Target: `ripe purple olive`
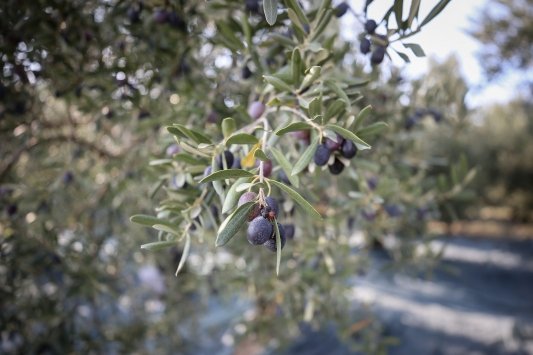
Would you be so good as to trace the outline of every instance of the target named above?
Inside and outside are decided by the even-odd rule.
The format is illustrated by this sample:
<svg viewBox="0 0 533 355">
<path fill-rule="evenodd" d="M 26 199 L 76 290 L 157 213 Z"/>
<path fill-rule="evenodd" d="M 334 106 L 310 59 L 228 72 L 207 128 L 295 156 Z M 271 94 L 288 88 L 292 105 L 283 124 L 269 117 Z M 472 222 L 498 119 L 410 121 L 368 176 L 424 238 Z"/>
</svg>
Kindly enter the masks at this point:
<svg viewBox="0 0 533 355">
<path fill-rule="evenodd" d="M 207 120 L 208 123 L 215 123 L 219 122 L 220 117 L 217 112 L 213 111 L 211 111 L 208 115 L 206 120 Z"/>
<path fill-rule="evenodd" d="M 257 193 L 256 193 L 252 191 L 248 191 L 241 195 L 238 201 L 238 206 L 240 206 L 248 202 L 249 202 L 253 201 L 257 199 Z"/>
<path fill-rule="evenodd" d="M 167 20 L 170 25 L 175 28 L 181 31 L 182 32 L 187 32 L 187 25 L 185 21 L 174 11 L 171 11 L 167 13 Z"/>
<path fill-rule="evenodd" d="M 278 180 L 287 185 L 291 185 L 290 181 L 287 176 L 285 172 L 286 171 L 280 170 L 278 173 Z"/>
<path fill-rule="evenodd" d="M 405 129 L 410 130 L 415 126 L 418 120 L 415 116 L 410 116 L 406 119 L 405 124 Z"/>
<path fill-rule="evenodd" d="M 317 148 L 314 155 L 314 161 L 317 166 L 322 166 L 326 165 L 330 157 L 330 151 L 327 146 L 326 144 L 319 144 Z"/>
<path fill-rule="evenodd" d="M 203 176 L 205 177 L 209 176 L 212 172 L 212 168 L 211 166 L 207 166 L 204 170 Z"/>
<path fill-rule="evenodd" d="M 350 7 L 346 2 L 342 2 L 334 8 L 334 13 L 337 18 L 344 16 L 349 9 Z"/>
<path fill-rule="evenodd" d="M 367 20 L 364 26 L 367 33 L 370 34 L 374 34 L 376 27 L 377 29 L 377 22 L 371 19 L 369 20 Z"/>
<path fill-rule="evenodd" d="M 241 161 L 238 157 L 236 158 L 235 158 L 233 163 L 231 167 L 233 169 L 241 169 Z"/>
<path fill-rule="evenodd" d="M 132 24 L 135 23 L 140 22 L 140 10 L 133 7 L 129 7 L 127 11 L 127 15 L 129 19 Z"/>
<path fill-rule="evenodd" d="M 271 160 L 266 160 L 268 161 L 263 161 L 263 173 L 264 177 L 270 177 L 271 173 L 272 173 L 273 165 Z"/>
<path fill-rule="evenodd" d="M 255 192 L 249 191 L 251 192 L 247 192 L 242 195 L 241 196 L 238 201 L 238 206 L 240 206 L 247 202 L 253 201 L 257 199 L 257 195 Z M 257 217 L 260 213 L 260 208 L 259 204 L 256 204 L 251 210 L 248 216 L 248 221 L 251 221 Z"/>
<path fill-rule="evenodd" d="M 389 204 L 384 206 L 384 209 L 389 216 L 389 217 L 394 218 L 400 217 L 402 213 L 402 209 L 396 204 Z"/>
<path fill-rule="evenodd" d="M 378 184 L 378 178 L 374 176 L 371 177 L 367 179 L 367 183 L 368 187 L 372 190 L 375 190 L 377 188 Z"/>
<path fill-rule="evenodd" d="M 246 0 L 245 3 L 245 8 L 247 12 L 255 13 L 255 14 L 259 13 L 260 9 L 259 0 Z"/>
<path fill-rule="evenodd" d="M 337 158 L 335 158 L 334 162 L 330 165 L 328 167 L 331 174 L 336 175 L 340 174 L 343 170 L 344 168 L 344 164 Z"/>
<path fill-rule="evenodd" d="M 167 22 L 168 18 L 168 14 L 166 10 L 162 9 L 158 9 L 154 11 L 153 16 L 153 20 L 157 23 L 161 24 Z"/>
<path fill-rule="evenodd" d="M 243 79 L 247 79 L 251 77 L 253 73 L 252 72 L 249 68 L 248 65 L 246 65 L 242 68 L 241 75 Z"/>
<path fill-rule="evenodd" d="M 370 52 L 371 48 L 371 43 L 369 39 L 365 38 L 363 38 L 360 43 L 360 49 L 361 53 L 366 54 Z"/>
<path fill-rule="evenodd" d="M 362 210 L 361 213 L 362 217 L 366 220 L 369 221 L 373 221 L 376 217 L 376 215 L 375 211 L 371 210 Z"/>
<path fill-rule="evenodd" d="M 283 228 L 285 232 L 285 235 L 287 239 L 292 239 L 294 238 L 295 230 L 295 226 L 292 224 L 285 224 L 284 223 Z M 281 234 L 281 231 L 280 232 Z"/>
<path fill-rule="evenodd" d="M 266 108 L 266 107 L 262 102 L 258 101 L 253 101 L 249 106 L 247 111 L 250 117 L 255 120 L 261 117 L 264 112 Z"/>
<path fill-rule="evenodd" d="M 258 216 L 252 220 L 248 227 L 247 232 L 247 238 L 249 242 L 253 245 L 259 245 L 263 244 L 268 241 L 271 236 L 273 232 L 273 227 L 271 223 L 266 219 L 261 216 Z"/>
<path fill-rule="evenodd" d="M 341 153 L 343 157 L 350 159 L 354 157 L 357 153 L 357 148 L 354 143 L 350 140 L 345 140 L 342 145 L 341 149 Z"/>
<path fill-rule="evenodd" d="M 74 179 L 74 174 L 70 171 L 66 171 L 63 176 L 62 179 L 63 183 L 67 185 L 71 183 Z"/>
<path fill-rule="evenodd" d="M 271 237 L 262 245 L 271 251 L 276 252 L 277 250 L 276 245 L 276 241 L 275 230 L 273 227 L 273 231 Z M 281 250 L 285 246 L 286 242 L 286 234 L 283 225 L 279 224 L 278 222 L 279 235 L 280 233 Z"/>
<path fill-rule="evenodd" d="M 13 216 L 17 213 L 18 209 L 18 206 L 15 204 L 8 204 L 10 205 L 6 206 L 6 211 L 8 215 L 8 216 L 12 217 Z"/>
<path fill-rule="evenodd" d="M 180 147 L 176 144 L 172 144 L 168 146 L 166 150 L 166 155 L 170 157 L 175 155 L 179 153 L 180 151 Z"/>
<path fill-rule="evenodd" d="M 302 131 L 297 131 L 291 132 L 291 134 L 294 138 L 303 142 L 307 144 L 309 144 L 310 140 L 310 131 L 308 130 L 300 130 Z"/>
<path fill-rule="evenodd" d="M 232 152 L 227 150 L 222 154 L 216 157 L 216 163 L 220 171 L 224 169 L 223 159 L 224 159 L 226 163 L 226 167 L 229 168 L 233 165 L 234 159 Z"/>
<path fill-rule="evenodd" d="M 278 203 L 275 199 L 270 196 L 266 197 L 265 201 L 268 207 L 274 212 L 276 218 L 279 214 L 279 207 Z"/>
<path fill-rule="evenodd" d="M 343 137 L 337 134 L 336 136 L 336 140 L 330 139 L 331 138 L 326 138 L 325 143 L 327 147 L 330 151 L 334 151 L 339 149 L 343 143 L 344 140 Z"/>
<path fill-rule="evenodd" d="M 371 63 L 374 65 L 379 65 L 383 60 L 386 52 L 385 47 L 381 46 L 377 46 L 374 50 L 371 55 Z"/>
</svg>

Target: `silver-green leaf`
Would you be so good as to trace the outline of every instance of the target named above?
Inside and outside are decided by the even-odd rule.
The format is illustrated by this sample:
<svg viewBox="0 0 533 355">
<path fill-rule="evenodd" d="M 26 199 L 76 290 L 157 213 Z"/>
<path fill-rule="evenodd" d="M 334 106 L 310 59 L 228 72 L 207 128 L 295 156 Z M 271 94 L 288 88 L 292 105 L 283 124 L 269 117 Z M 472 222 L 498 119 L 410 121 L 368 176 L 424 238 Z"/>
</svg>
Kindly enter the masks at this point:
<svg viewBox="0 0 533 355">
<path fill-rule="evenodd" d="M 256 201 L 250 201 L 240 206 L 231 214 L 226 218 L 220 226 L 217 233 L 216 243 L 215 243 L 217 247 L 222 246 L 229 242 L 243 225 L 246 223 L 249 213 Z"/>
</svg>

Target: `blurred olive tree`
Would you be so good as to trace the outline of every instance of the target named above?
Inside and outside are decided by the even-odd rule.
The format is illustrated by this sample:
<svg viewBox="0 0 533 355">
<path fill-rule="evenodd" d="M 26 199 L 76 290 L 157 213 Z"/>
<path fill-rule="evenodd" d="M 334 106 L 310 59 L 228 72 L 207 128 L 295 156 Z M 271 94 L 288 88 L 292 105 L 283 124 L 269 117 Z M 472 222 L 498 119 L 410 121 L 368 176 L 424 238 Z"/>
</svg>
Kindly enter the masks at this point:
<svg viewBox="0 0 533 355">
<path fill-rule="evenodd" d="M 435 95 L 435 100 L 415 100 L 414 91 L 386 61 L 390 52 L 405 58 L 425 55 L 420 46 L 407 40 L 441 12 L 449 1 L 439 1 L 428 14 L 419 13 L 419 1 L 404 2 L 396 0 L 381 20 L 366 18 L 366 9 L 351 9 L 346 3 L 279 1 L 59 1 L 3 2 L 0 6 L 0 54 L 3 70 L 0 87 L 0 129 L 2 142 L 0 239 L 1 349 L 6 352 L 25 353 L 183 351 L 192 352 L 206 342 L 190 335 L 194 325 L 238 342 L 244 339 L 275 348 L 297 335 L 302 320 L 318 327 L 333 322 L 345 339 L 358 339 L 353 345 L 366 352 L 382 351 L 387 343 L 375 321 L 360 329 L 351 325 L 370 316 L 350 305 L 348 279 L 365 267 L 365 251 L 376 244 L 386 248 L 395 259 L 420 266 L 435 259 L 423 221 L 439 217 L 439 204 L 458 193 L 472 176 L 461 159 L 451 171 L 442 164 L 438 173 L 420 145 L 428 121 L 451 130 L 456 124 L 443 109 L 455 103 L 458 116 L 463 108 L 457 98 Z M 267 195 L 280 203 L 275 213 L 264 211 L 269 221 L 279 219 L 283 226 L 272 225 L 268 248 L 250 246 L 241 227 L 254 202 L 265 205 Z M 237 313 L 229 322 L 202 325 L 202 315 L 214 294 Z M 354 16 L 364 24 L 348 43 L 338 38 L 338 17 Z M 258 193 L 257 199 L 235 209 L 239 195 L 247 189 Z M 132 227 L 127 218 L 134 214 L 133 221 L 154 227 L 154 231 Z M 163 249 L 153 253 L 139 250 L 140 243 L 147 249 Z M 181 268 L 178 280 L 172 276 L 177 265 Z M 361 239 L 353 231 L 364 231 Z M 288 241 L 281 254 L 281 242 Z"/>
</svg>

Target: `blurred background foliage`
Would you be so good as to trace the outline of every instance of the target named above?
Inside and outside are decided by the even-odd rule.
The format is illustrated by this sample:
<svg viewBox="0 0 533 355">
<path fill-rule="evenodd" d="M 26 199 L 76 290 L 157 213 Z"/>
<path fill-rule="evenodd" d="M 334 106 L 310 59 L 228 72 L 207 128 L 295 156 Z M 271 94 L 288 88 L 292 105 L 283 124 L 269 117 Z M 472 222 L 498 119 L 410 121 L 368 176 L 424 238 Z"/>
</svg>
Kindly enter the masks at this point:
<svg viewBox="0 0 533 355">
<path fill-rule="evenodd" d="M 7 0 L 0 5 L 0 55 L 3 70 L 0 85 L 0 205 L 0 348 L 2 352 L 47 354 L 81 352 L 106 353 L 153 352 L 158 353 L 212 351 L 223 345 L 258 343 L 272 350 L 298 335 L 303 319 L 316 327 L 334 323 L 346 339 L 356 339 L 360 350 L 373 353 L 384 350 L 389 342 L 375 321 L 361 330 L 352 326 L 373 317 L 365 309 L 355 309 L 346 296 L 350 276 L 365 270 L 367 248 L 385 248 L 399 266 L 408 265 L 422 267 L 436 262 L 438 252 L 428 246 L 427 220 L 475 219 L 480 206 L 508 206 L 513 221 L 530 222 L 533 217 L 531 91 L 509 103 L 469 110 L 464 101 L 468 89 L 454 58 L 432 64 L 426 77 L 407 81 L 398 69 L 387 67 L 370 71 L 349 55 L 357 54 L 358 40 L 338 46 L 335 61 L 340 68 L 371 79 L 359 108 L 371 104 L 374 110 L 367 120 L 388 122 L 389 130 L 368 138 L 374 149 L 336 185 L 315 175 L 306 182 L 328 212 L 327 223 L 315 225 L 296 213 L 285 218 L 296 225 L 296 238 L 284 256 L 283 277 L 275 278 L 273 257 L 234 242 L 228 250 L 214 250 L 214 231 L 194 232 L 205 241 L 196 245 L 184 273 L 177 279 L 173 275 L 182 251 L 177 248 L 152 254 L 139 249 L 139 245 L 156 237 L 156 233 L 130 225 L 129 216 L 140 211 L 150 214 L 162 196 L 153 187 L 172 184 L 172 172 L 148 166 L 150 160 L 164 157 L 174 142 L 163 127 L 176 121 L 201 127 L 209 134 L 220 135 L 219 120 L 229 115 L 244 124 L 248 102 L 257 98 L 262 73 L 281 66 L 284 56 L 281 48 L 263 39 L 270 29 L 251 1 L 200 2 L 190 1 L 22 1 Z M 529 1 L 497 1 L 507 16 L 495 22 L 487 9 L 474 36 L 483 42 L 488 74 L 502 71 L 491 64 L 506 62 L 527 72 L 531 51 Z M 258 42 L 266 44 L 254 55 L 243 58 L 232 54 L 220 32 L 220 24 L 236 11 L 249 14 Z M 242 80 L 243 62 L 250 67 L 251 78 Z M 235 17 L 226 22 L 231 29 L 241 28 Z M 276 32 L 288 29 L 278 23 Z M 359 230 L 362 240 L 352 237 Z M 473 166 L 478 174 L 468 174 Z"/>
</svg>

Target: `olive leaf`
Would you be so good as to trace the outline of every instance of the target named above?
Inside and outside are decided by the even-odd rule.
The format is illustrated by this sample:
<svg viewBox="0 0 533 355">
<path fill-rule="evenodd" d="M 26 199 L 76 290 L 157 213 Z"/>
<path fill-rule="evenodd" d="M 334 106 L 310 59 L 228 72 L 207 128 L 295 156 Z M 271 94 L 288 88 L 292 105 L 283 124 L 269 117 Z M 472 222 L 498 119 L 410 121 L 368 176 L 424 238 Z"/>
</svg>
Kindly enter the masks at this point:
<svg viewBox="0 0 533 355">
<path fill-rule="evenodd" d="M 307 130 L 311 129 L 313 127 L 309 124 L 304 122 L 294 122 L 282 128 L 281 128 L 275 132 L 276 135 L 281 136 L 287 133 L 296 131 Z"/>
<path fill-rule="evenodd" d="M 308 202 L 297 192 L 288 186 L 282 183 L 275 180 L 269 179 L 269 182 L 273 185 L 279 188 L 287 193 L 297 203 L 310 215 L 315 218 L 322 219 L 322 216 L 314 209 L 312 205 Z"/>
<path fill-rule="evenodd" d="M 222 209 L 222 213 L 226 213 L 233 208 L 236 203 L 238 200 L 240 194 L 238 193 L 237 188 L 237 187 L 246 182 L 250 179 L 248 178 L 240 178 L 235 181 L 235 182 L 230 188 L 227 193 L 226 198 L 225 196 L 224 203 Z"/>
<path fill-rule="evenodd" d="M 369 149 L 372 147 L 367 143 L 365 142 L 350 131 L 344 128 L 337 125 L 331 124 L 329 124 L 324 127 L 327 129 L 329 129 L 339 134 L 346 139 L 352 140 L 359 150 L 364 150 Z"/>
<path fill-rule="evenodd" d="M 318 143 L 319 137 L 320 136 L 316 135 L 310 144 L 303 153 L 300 158 L 296 163 L 293 168 L 290 175 L 292 175 L 292 176 L 296 175 L 305 169 L 309 164 L 315 153 Z"/>
<path fill-rule="evenodd" d="M 279 272 L 281 259 L 281 240 L 280 233 L 277 221 L 274 217 L 274 226 L 276 242 L 276 275 L 279 276 Z"/>
<path fill-rule="evenodd" d="M 167 248 L 176 245 L 176 241 L 160 241 L 156 242 L 148 243 L 141 245 L 141 249 L 147 249 L 145 250 L 155 251 Z"/>
<path fill-rule="evenodd" d="M 176 278 L 181 269 L 182 269 L 189 254 L 190 247 L 191 241 L 190 236 L 191 235 L 187 234 L 183 251 L 180 261 L 176 270 L 175 274 Z"/>
<path fill-rule="evenodd" d="M 232 178 L 249 177 L 251 177 L 255 175 L 245 170 L 239 169 L 227 169 L 225 170 L 220 170 L 213 173 L 203 178 L 199 183 L 203 183 Z"/>
<path fill-rule="evenodd" d="M 243 225 L 244 225 L 248 217 L 250 211 L 255 203 L 255 201 L 249 201 L 240 206 L 231 214 L 225 219 L 218 229 L 216 241 L 215 243 L 217 247 L 222 246 L 229 242 Z"/>
<path fill-rule="evenodd" d="M 277 10 L 278 0 L 263 0 L 263 6 L 264 10 L 265 18 L 268 24 L 271 26 L 275 24 L 277 16 Z"/>
</svg>

